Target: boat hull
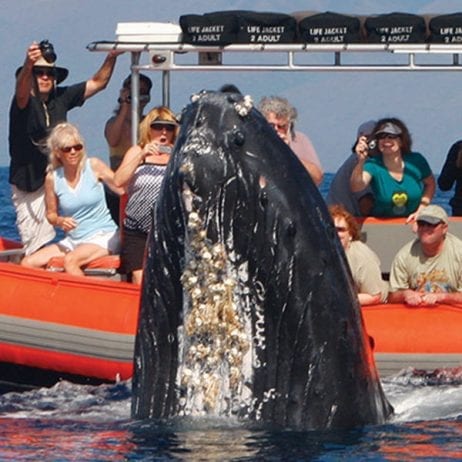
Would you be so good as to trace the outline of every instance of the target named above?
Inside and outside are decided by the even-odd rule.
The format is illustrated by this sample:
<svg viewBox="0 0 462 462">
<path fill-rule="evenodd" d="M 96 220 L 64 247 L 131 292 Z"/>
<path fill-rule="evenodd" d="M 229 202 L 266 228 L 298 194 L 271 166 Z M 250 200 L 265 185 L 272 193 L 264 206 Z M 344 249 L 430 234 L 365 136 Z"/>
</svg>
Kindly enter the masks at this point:
<svg viewBox="0 0 462 462">
<path fill-rule="evenodd" d="M 0 392 L 38 386 L 49 386 L 61 379 L 93 384 L 130 379 L 133 373 L 134 342 L 137 325 L 140 293 L 137 286 L 124 282 L 88 277 L 77 277 L 41 270 L 24 268 L 13 263 L 0 261 Z M 381 378 L 386 377 L 410 367 L 429 371 L 462 366 L 462 307 L 445 305 L 423 308 L 411 308 L 397 303 L 362 307 L 363 316 L 367 332 L 374 339 L 374 356 Z M 11 255 L 15 246 L 0 239 L 0 255 L 2 246 Z"/>
<path fill-rule="evenodd" d="M 362 307 L 363 316 L 368 334 L 374 339 L 374 355 L 379 372 L 382 377 L 390 376 L 408 367 L 426 370 L 460 367 L 462 363 L 462 337 L 460 333 L 462 326 L 462 307 L 447 305 L 439 305 L 432 307 L 410 307 L 400 304 L 388 304 L 383 305 Z"/>
<path fill-rule="evenodd" d="M 0 358 L 0 368 L 13 364 L 35 371 L 34 377 L 43 376 L 43 383 L 50 382 L 43 371 L 48 371 L 59 374 L 95 381 L 113 381 L 130 379 L 133 372 L 133 360 L 134 340 L 138 316 L 139 288 L 129 283 L 86 277 L 78 277 L 41 270 L 24 268 L 14 264 L 0 262 Z M 31 379 L 22 381 L 15 378 L 19 386 L 26 386 Z M 5 383 L 12 382 L 2 374 Z"/>
</svg>

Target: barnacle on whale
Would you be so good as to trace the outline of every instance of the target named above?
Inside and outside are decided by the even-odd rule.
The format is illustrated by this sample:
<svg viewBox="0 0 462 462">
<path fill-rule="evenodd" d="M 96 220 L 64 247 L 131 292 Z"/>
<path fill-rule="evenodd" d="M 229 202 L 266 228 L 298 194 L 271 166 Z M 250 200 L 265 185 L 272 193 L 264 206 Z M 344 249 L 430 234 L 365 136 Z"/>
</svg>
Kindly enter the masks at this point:
<svg viewBox="0 0 462 462">
<path fill-rule="evenodd" d="M 243 318 L 234 300 L 233 294 L 237 283 L 234 276 L 230 275 L 228 256 L 225 246 L 219 242 L 212 242 L 208 239 L 204 224 L 197 210 L 191 209 L 188 215 L 187 227 L 190 252 L 181 279 L 189 306 L 185 315 L 184 325 L 189 344 L 185 356 L 187 366 L 183 367 L 179 381 L 182 386 L 191 390 L 183 392 L 186 396 L 200 392 L 204 408 L 208 411 L 215 409 L 224 388 L 235 394 L 243 384 L 242 362 L 244 356 L 250 347 L 250 342 L 246 333 Z M 191 378 L 195 372 L 195 380 Z"/>
</svg>

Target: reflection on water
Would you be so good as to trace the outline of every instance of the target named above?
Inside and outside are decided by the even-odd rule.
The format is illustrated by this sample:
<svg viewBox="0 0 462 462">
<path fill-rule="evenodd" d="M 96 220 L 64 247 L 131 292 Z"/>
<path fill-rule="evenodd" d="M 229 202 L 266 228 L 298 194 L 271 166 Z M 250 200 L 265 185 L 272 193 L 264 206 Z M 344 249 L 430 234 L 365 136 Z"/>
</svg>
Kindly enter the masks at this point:
<svg viewBox="0 0 462 462">
<path fill-rule="evenodd" d="M 436 460 L 446 459 L 462 460 L 462 387 L 459 382 L 438 384 L 413 375 L 410 370 L 385 381 L 384 390 L 397 412 L 392 421 L 385 425 L 345 431 L 304 432 L 276 429 L 225 418 L 177 418 L 164 421 L 131 421 L 130 416 L 131 387 L 129 382 L 95 387 L 78 385 L 62 382 L 52 388 L 0 396 L 0 460 L 54 460 L 65 461 L 76 460 L 117 461 L 127 460 L 248 461 L 313 460 L 326 461 L 349 460 Z"/>
<path fill-rule="evenodd" d="M 0 460 L 93 460 L 125 460 L 126 455 L 134 452 L 135 445 L 130 440 L 128 431 L 121 429 L 114 429 L 112 425 L 94 424 L 71 421 L 24 419 L 15 419 L 9 418 L 0 420 L 2 430 L 0 434 Z"/>
<path fill-rule="evenodd" d="M 328 432 L 307 432 L 273 431 L 214 421 L 193 420 L 188 422 L 149 423 L 141 422 L 96 423 L 49 419 L 28 419 L 0 418 L 0 460 L 93 460 L 104 461 L 135 460 L 240 461 L 263 460 L 267 461 L 296 460 L 315 460 L 324 461 L 347 460 L 379 460 L 396 461 L 462 459 L 462 422 L 458 420 L 445 420 L 433 422 L 417 422 L 364 428 L 359 430 Z"/>
</svg>

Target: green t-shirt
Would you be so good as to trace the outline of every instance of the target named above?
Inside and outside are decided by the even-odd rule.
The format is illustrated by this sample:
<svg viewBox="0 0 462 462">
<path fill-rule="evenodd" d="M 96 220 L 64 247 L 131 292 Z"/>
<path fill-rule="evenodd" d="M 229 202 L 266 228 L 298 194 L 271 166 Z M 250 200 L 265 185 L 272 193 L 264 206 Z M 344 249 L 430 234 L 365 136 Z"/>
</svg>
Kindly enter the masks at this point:
<svg viewBox="0 0 462 462">
<path fill-rule="evenodd" d="M 422 180 L 426 178 L 432 174 L 431 168 L 425 158 L 420 153 L 412 152 L 403 155 L 404 166 L 403 179 L 399 181 L 393 178 L 384 164 L 382 154 L 367 159 L 364 168 L 372 177 L 370 185 L 373 191 L 375 201 L 371 214 L 372 216 L 381 217 L 402 217 L 407 216 L 416 211 L 420 204 L 424 187 Z"/>
</svg>

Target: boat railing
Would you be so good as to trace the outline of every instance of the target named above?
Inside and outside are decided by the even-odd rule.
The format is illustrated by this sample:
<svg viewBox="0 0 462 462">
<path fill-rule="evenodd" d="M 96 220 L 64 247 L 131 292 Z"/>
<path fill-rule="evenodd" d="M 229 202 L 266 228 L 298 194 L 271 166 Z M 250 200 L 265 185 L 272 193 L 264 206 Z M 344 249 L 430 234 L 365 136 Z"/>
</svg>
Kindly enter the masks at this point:
<svg viewBox="0 0 462 462">
<path fill-rule="evenodd" d="M 462 71 L 459 56 L 462 52 L 462 45 L 422 44 L 252 44 L 232 44 L 225 46 L 202 46 L 180 43 L 148 42 L 99 41 L 90 43 L 87 47 L 90 51 L 106 51 L 117 50 L 136 54 L 147 53 L 150 59 L 144 64 L 138 63 L 133 67 L 138 70 L 154 71 L 314 71 Z M 258 62 L 248 63 L 248 54 L 256 56 L 272 54 L 278 60 L 272 63 Z M 197 55 L 195 62 L 184 62 L 184 54 Z M 224 60 L 226 56 L 238 57 L 238 63 Z M 313 57 L 317 58 L 310 62 L 302 62 L 309 56 Z M 390 59 L 391 55 L 400 56 L 400 61 Z M 417 58 L 425 55 L 426 59 L 419 62 Z M 446 61 L 441 60 L 440 56 L 446 56 Z M 319 62 L 320 57 L 325 59 L 324 63 Z"/>
<path fill-rule="evenodd" d="M 162 104 L 170 107 L 170 73 L 183 71 L 214 72 L 233 71 L 330 72 L 389 72 L 404 71 L 457 72 L 462 71 L 460 56 L 462 52 L 462 44 L 448 44 L 426 43 L 410 44 L 388 43 L 380 44 L 368 43 L 313 44 L 301 43 L 279 44 L 231 44 L 224 46 L 200 46 L 181 42 L 180 34 L 177 41 L 167 41 L 155 32 L 159 23 L 122 23 L 117 26 L 123 25 L 127 34 L 117 35 L 117 41 L 93 41 L 86 47 L 93 52 L 107 52 L 114 50 L 131 53 L 131 67 L 132 121 L 132 142 L 136 143 L 139 118 L 139 73 L 143 71 L 162 71 Z M 142 62 L 141 56 L 148 58 Z M 155 31 L 146 33 L 141 31 Z"/>
<path fill-rule="evenodd" d="M 14 249 L 0 250 L 0 262 L 10 262 L 17 263 L 21 260 L 24 255 L 25 251 L 21 248 L 19 249 Z"/>
</svg>

